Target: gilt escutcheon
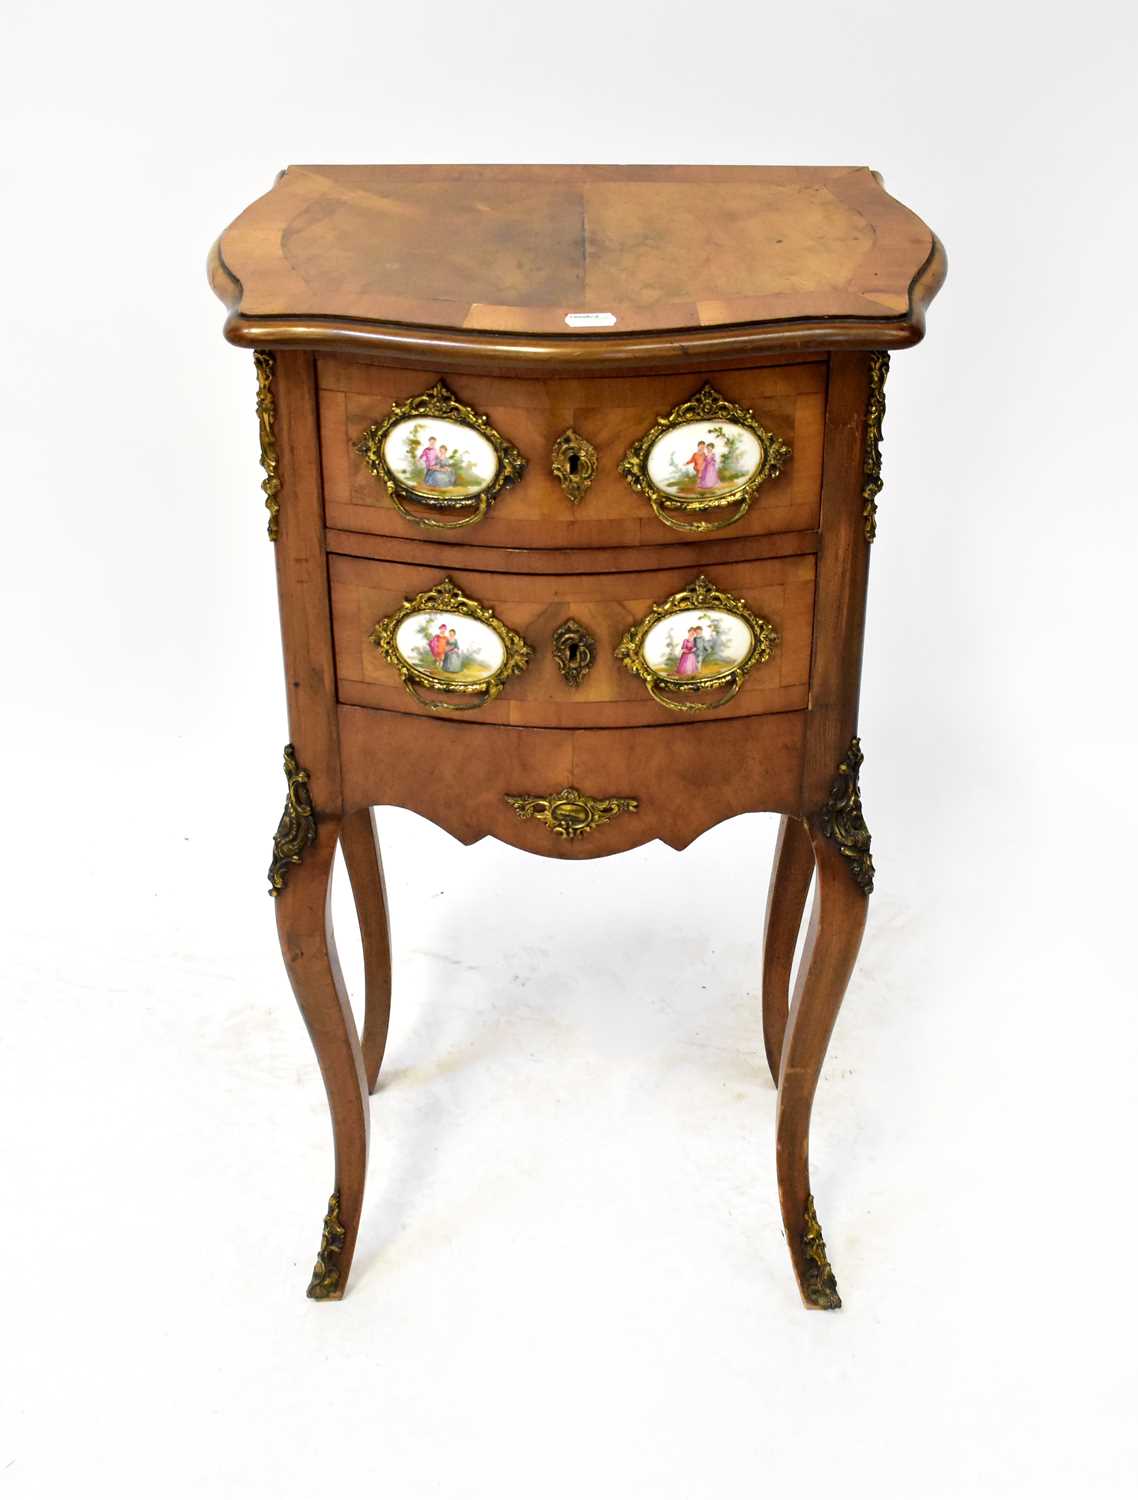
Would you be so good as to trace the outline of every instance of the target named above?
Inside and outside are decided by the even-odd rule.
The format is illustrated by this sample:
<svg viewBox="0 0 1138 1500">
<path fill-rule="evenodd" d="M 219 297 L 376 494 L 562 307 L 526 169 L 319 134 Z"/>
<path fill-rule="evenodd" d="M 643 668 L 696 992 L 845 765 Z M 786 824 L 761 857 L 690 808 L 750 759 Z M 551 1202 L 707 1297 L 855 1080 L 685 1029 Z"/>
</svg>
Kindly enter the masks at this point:
<svg viewBox="0 0 1138 1500">
<path fill-rule="evenodd" d="M 594 663 L 596 651 L 596 642 L 579 622 L 571 618 L 563 622 L 553 634 L 553 654 L 558 669 L 569 686 L 578 687 Z"/>
<path fill-rule="evenodd" d="M 597 465 L 597 454 L 593 444 L 569 427 L 554 443 L 552 453 L 552 470 L 567 497 L 573 505 L 577 505 L 584 497 L 595 476 Z"/>
</svg>

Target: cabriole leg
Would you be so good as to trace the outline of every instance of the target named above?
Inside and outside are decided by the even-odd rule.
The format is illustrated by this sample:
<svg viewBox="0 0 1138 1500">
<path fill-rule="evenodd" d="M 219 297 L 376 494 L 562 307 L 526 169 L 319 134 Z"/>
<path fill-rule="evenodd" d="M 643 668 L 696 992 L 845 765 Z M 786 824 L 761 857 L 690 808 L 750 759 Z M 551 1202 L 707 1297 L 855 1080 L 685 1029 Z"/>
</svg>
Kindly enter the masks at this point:
<svg viewBox="0 0 1138 1500">
<path fill-rule="evenodd" d="M 814 1207 L 809 1170 L 809 1131 L 814 1094 L 829 1041 L 861 943 L 874 876 L 869 833 L 862 815 L 858 778 L 862 757 L 858 740 L 854 738 L 841 763 L 826 806 L 807 822 L 817 881 L 808 934 L 796 982 L 781 1053 L 777 1113 L 777 1173 L 781 1210 L 795 1273 L 806 1307 L 828 1309 L 840 1307 L 841 1302 Z"/>
<path fill-rule="evenodd" d="M 762 982 L 762 1012 L 765 1050 L 773 1081 L 778 1084 L 780 1058 L 788 1016 L 790 980 L 793 960 L 814 868 L 814 857 L 807 828 L 803 820 L 790 816 L 782 816 L 768 893 L 764 936 Z"/>
<path fill-rule="evenodd" d="M 338 1300 L 345 1291 L 357 1237 L 366 1175 L 369 1131 L 369 1100 L 360 1043 L 342 977 L 331 924 L 330 897 L 332 865 L 340 829 L 339 818 L 313 816 L 302 772 L 290 773 L 290 800 L 274 846 L 274 862 L 270 875 L 275 892 L 278 932 L 286 968 L 316 1053 L 326 1089 L 332 1121 L 335 1163 L 335 1184 L 325 1219 L 320 1249 L 307 1294 L 318 1300 Z"/>
<path fill-rule="evenodd" d="M 365 1002 L 362 1050 L 368 1090 L 375 1091 L 388 1035 L 391 993 L 391 957 L 387 903 L 382 864 L 373 809 L 364 808 L 345 815 L 341 826 L 340 840 L 351 885 L 361 933 L 365 974 Z"/>
</svg>

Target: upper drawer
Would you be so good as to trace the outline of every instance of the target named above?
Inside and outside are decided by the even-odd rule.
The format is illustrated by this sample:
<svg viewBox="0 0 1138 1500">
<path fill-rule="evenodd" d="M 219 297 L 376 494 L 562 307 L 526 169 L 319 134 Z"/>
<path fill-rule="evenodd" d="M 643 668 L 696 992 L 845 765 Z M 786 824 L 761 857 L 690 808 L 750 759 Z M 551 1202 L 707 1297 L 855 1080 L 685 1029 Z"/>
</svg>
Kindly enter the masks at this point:
<svg viewBox="0 0 1138 1500">
<path fill-rule="evenodd" d="M 726 403 L 743 408 L 772 440 L 766 451 L 781 471 L 754 486 L 746 513 L 730 521 L 741 506 L 733 499 L 749 472 L 761 478 L 762 441 L 707 406 L 712 415 L 676 428 L 675 442 L 661 440 L 651 467 L 666 498 L 660 510 L 682 526 L 730 520 L 723 529 L 693 535 L 736 536 L 812 530 L 818 527 L 827 364 L 824 359 L 709 375 L 537 380 L 453 375 L 445 379 L 456 400 L 480 415 L 525 463 L 519 478 L 499 489 L 482 520 L 453 529 L 424 528 L 401 513 L 357 446 L 367 433 L 388 421 L 394 406 L 428 392 L 441 377 L 338 357 L 319 357 L 318 368 L 326 519 L 330 528 L 392 536 L 417 536 L 478 546 L 584 548 L 692 541 L 693 532 L 666 523 L 619 471 L 625 456 L 658 422 L 709 385 Z M 412 465 L 421 482 L 429 465 L 436 481 L 463 477 L 437 456 L 452 428 L 426 417 L 420 432 L 408 418 L 386 451 L 392 463 Z M 570 429 L 596 450 L 595 472 L 584 495 L 574 503 L 554 471 L 554 444 Z M 406 511 L 451 523 L 474 514 L 474 505 L 437 511 L 428 505 L 406 505 Z M 451 444 L 465 442 L 473 474 L 483 456 L 488 469 L 496 462 L 477 433 L 467 442 L 460 432 Z M 714 456 L 700 487 L 692 458 L 710 449 Z M 428 496 L 453 500 L 461 487 L 419 485 Z M 501 474 L 513 480 L 517 461 L 509 455 Z M 682 503 L 668 507 L 673 492 Z"/>
</svg>

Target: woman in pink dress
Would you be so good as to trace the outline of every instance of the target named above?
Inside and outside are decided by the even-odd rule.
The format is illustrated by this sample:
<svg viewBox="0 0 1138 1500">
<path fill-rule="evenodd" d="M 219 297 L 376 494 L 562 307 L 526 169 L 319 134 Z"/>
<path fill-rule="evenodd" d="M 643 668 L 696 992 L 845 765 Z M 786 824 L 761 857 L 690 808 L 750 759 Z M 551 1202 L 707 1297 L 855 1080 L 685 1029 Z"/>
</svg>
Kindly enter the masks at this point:
<svg viewBox="0 0 1138 1500">
<path fill-rule="evenodd" d="M 698 478 L 698 488 L 702 490 L 712 489 L 718 486 L 719 480 L 718 458 L 713 444 L 709 443 L 706 448 L 703 466 Z"/>
<path fill-rule="evenodd" d="M 698 662 L 693 631 L 689 628 L 682 646 L 677 667 L 677 675 L 681 677 L 698 676 Z"/>
<path fill-rule="evenodd" d="M 429 648 L 436 664 L 441 664 L 446 652 L 448 636 L 446 624 L 440 624 L 437 633 L 429 640 Z"/>
</svg>

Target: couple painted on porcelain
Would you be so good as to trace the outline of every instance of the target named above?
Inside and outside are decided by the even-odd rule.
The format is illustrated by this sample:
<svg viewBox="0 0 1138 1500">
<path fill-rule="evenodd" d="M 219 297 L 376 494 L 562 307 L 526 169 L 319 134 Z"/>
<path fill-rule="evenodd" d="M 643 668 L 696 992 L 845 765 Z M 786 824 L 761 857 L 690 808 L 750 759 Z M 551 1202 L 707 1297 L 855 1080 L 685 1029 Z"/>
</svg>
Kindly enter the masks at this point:
<svg viewBox="0 0 1138 1500">
<path fill-rule="evenodd" d="M 677 667 L 677 675 L 683 677 L 699 675 L 705 658 L 712 653 L 715 643 L 714 639 L 704 636 L 703 627 L 698 625 L 688 629 L 680 651 Z"/>
<path fill-rule="evenodd" d="M 448 445 L 437 446 L 435 437 L 431 436 L 418 457 L 425 471 L 425 484 L 432 488 L 448 488 L 454 486 L 457 478 L 453 459 L 448 462 Z"/>
<path fill-rule="evenodd" d="M 701 440 L 684 466 L 694 468 L 698 489 L 711 489 L 717 487 L 719 480 L 719 464 L 714 444 Z"/>
<path fill-rule="evenodd" d="M 438 668 L 443 671 L 453 673 L 460 672 L 462 665 L 462 658 L 455 630 L 441 623 L 435 635 L 430 638 L 429 647 L 432 656 Z"/>
</svg>

